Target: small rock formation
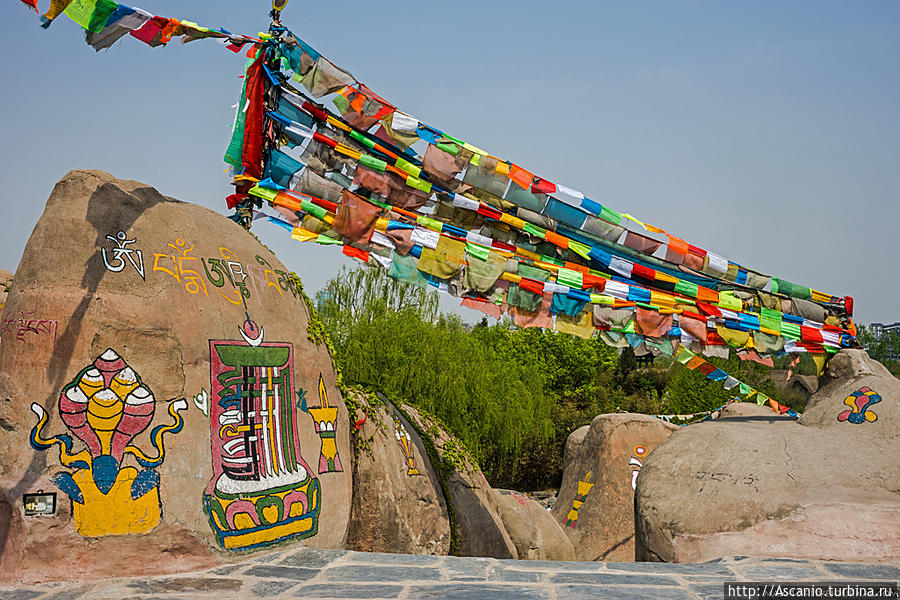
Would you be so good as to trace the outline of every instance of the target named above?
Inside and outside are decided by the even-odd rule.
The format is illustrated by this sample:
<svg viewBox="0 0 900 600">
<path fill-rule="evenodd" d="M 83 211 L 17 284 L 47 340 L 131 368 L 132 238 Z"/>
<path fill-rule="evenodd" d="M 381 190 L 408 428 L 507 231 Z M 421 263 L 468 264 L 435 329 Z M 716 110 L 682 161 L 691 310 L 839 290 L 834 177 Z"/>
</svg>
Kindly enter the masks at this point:
<svg viewBox="0 0 900 600">
<path fill-rule="evenodd" d="M 776 385 L 779 390 L 789 390 L 800 397 L 808 400 L 811 395 L 817 391 L 819 383 L 818 378 L 814 375 L 806 375 L 794 374 L 788 379 L 789 370 L 771 370 L 770 377 Z"/>
<path fill-rule="evenodd" d="M 503 523 L 516 548 L 519 559 L 561 561 L 575 561 L 575 553 L 572 543 L 562 530 L 560 526 L 550 513 L 543 505 L 520 492 L 496 489 L 498 505 Z"/>
<path fill-rule="evenodd" d="M 767 405 L 761 406 L 751 402 L 734 402 L 726 405 L 713 415 L 713 419 L 732 419 L 777 420 L 793 419 L 785 414 L 781 414 L 774 411 Z"/>
<path fill-rule="evenodd" d="M 646 458 L 659 443 L 679 428 L 674 425 L 650 416 L 630 413 L 598 414 L 589 426 L 584 426 L 574 431 L 567 440 L 564 457 L 564 472 L 559 494 L 551 513 L 572 542 L 577 560 L 630 561 L 634 559 L 634 486 Z"/>
<path fill-rule="evenodd" d="M 438 475 L 432 465 L 424 445 L 415 429 L 387 399 L 358 393 L 357 399 L 365 409 L 366 418 L 356 433 L 357 459 L 354 468 L 354 492 L 347 546 L 351 550 L 375 552 L 448 555 L 451 543 L 450 522 Z"/>
<path fill-rule="evenodd" d="M 459 539 L 459 555 L 464 556 L 475 556 L 499 558 L 519 558 L 516 546 L 508 534 L 501 517 L 499 504 L 495 493 L 480 470 L 470 461 L 457 440 L 435 421 L 404 402 L 399 407 L 406 413 L 418 429 L 428 435 L 440 455 L 446 457 L 444 463 L 446 482 Z"/>
<path fill-rule="evenodd" d="M 107 577 L 196 569 L 222 561 L 232 552 L 246 552 L 280 543 L 337 548 L 344 546 L 349 518 L 351 471 L 347 413 L 326 347 L 309 340 L 309 315 L 303 298 L 276 257 L 235 223 L 205 208 L 168 198 L 145 184 L 117 179 L 101 171 L 72 171 L 56 185 L 26 247 L 4 307 L 0 383 L 0 580 Z M 55 493 L 56 503 L 24 501 L 24 493 Z"/>
<path fill-rule="evenodd" d="M 673 562 L 701 562 L 729 555 L 774 556 L 848 561 L 893 560 L 900 558 L 900 467 L 897 449 L 900 421 L 900 382 L 862 350 L 844 349 L 832 358 L 818 388 L 799 421 L 779 419 L 757 420 L 723 418 L 684 428 L 658 447 L 644 465 L 636 492 L 637 559 Z"/>
</svg>

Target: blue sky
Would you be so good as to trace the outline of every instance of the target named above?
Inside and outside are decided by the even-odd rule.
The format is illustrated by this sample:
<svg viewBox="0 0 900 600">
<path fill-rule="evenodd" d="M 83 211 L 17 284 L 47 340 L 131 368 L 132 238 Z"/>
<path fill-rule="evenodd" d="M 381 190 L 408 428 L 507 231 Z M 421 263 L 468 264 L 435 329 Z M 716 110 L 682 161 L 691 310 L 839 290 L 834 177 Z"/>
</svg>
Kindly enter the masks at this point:
<svg viewBox="0 0 900 600">
<path fill-rule="evenodd" d="M 432 2 L 337 0 L 315 4 L 292 0 L 283 21 L 302 38 L 405 111 L 493 153 L 746 266 L 833 294 L 855 296 L 857 322 L 900 320 L 896 240 L 900 212 L 900 2 L 581 2 L 481 1 Z M 224 196 L 231 192 L 221 159 L 228 140 L 244 60 L 210 39 L 152 49 L 129 36 L 101 54 L 88 47 L 78 26 L 63 16 L 46 32 L 23 4 L 10 0 L 2 8 L 6 44 L 0 59 L 4 80 L 0 95 L 3 141 L 0 154 L 5 170 L 0 266 L 12 270 L 55 182 L 72 168 L 96 168 L 151 184 L 165 194 L 225 213 Z M 267 28 L 270 3 L 262 0 L 144 0 L 139 6 L 151 12 L 250 34 Z M 334 248 L 295 243 L 274 225 L 258 224 L 253 229 L 316 292 L 347 260 Z"/>
</svg>

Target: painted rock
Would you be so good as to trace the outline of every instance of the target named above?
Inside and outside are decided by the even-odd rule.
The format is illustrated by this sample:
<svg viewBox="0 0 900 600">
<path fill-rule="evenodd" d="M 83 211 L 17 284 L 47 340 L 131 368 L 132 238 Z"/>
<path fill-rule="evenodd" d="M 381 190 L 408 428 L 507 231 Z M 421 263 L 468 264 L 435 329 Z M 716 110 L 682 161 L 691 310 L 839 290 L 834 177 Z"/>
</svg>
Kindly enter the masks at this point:
<svg viewBox="0 0 900 600">
<path fill-rule="evenodd" d="M 420 431 L 426 432 L 440 456 L 453 456 L 452 460 L 446 461 L 446 484 L 454 514 L 459 546 L 459 555 L 500 558 L 519 558 L 515 544 L 504 526 L 495 492 L 479 469 L 461 449 L 461 443 L 429 416 L 422 414 L 413 407 L 405 403 L 400 406 Z"/>
<path fill-rule="evenodd" d="M 309 316 L 304 299 L 277 258 L 235 223 L 202 207 L 168 198 L 143 183 L 119 180 L 101 171 L 72 171 L 57 184 L 26 247 L 3 310 L 3 322 L 14 321 L 3 333 L 0 363 L 0 448 L 0 479 L 7 494 L 0 507 L 8 524 L 0 534 L 4 578 L 17 579 L 77 571 L 85 578 L 192 569 L 224 561 L 229 554 L 288 544 L 338 548 L 345 544 L 351 492 L 348 419 L 327 348 L 308 339 Z M 55 511 L 35 517 L 22 495 L 39 491 L 56 495 Z"/>
<path fill-rule="evenodd" d="M 557 500 L 551 512 L 573 544 L 576 560 L 630 561 L 634 559 L 634 486 L 639 477 L 644 460 L 659 443 L 679 428 L 651 416 L 629 413 L 615 413 L 595 416 L 590 426 L 580 428 L 571 434 L 566 446 L 563 477 Z"/>
<path fill-rule="evenodd" d="M 721 419 L 686 427 L 660 445 L 646 462 L 638 482 L 636 498 L 637 558 L 676 562 L 699 562 L 730 555 L 781 556 L 828 560 L 897 560 L 900 556 L 900 456 L 897 451 L 900 420 L 900 381 L 863 351 L 845 349 L 832 358 L 801 419 Z"/>
<path fill-rule="evenodd" d="M 447 506 L 438 478 L 422 441 L 412 424 L 385 398 L 379 395 L 374 397 L 359 394 L 359 401 L 367 407 L 367 416 L 356 431 L 358 452 L 354 465 L 354 491 L 348 542 L 348 549 L 361 551 L 418 554 L 448 555 L 451 543 L 450 523 Z"/>
</svg>

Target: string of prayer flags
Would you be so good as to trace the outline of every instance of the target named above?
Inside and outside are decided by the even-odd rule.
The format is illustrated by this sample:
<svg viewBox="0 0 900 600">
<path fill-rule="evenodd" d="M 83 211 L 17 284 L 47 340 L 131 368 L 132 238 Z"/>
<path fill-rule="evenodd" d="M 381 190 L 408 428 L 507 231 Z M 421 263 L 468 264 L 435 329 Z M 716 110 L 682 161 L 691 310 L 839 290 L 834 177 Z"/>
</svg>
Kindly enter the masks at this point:
<svg viewBox="0 0 900 600">
<path fill-rule="evenodd" d="M 831 355 L 856 343 L 852 296 L 840 297 L 767 275 L 683 239 L 514 162 L 499 157 L 401 110 L 277 22 L 256 38 L 205 27 L 191 21 L 157 15 L 108 0 L 51 0 L 41 19 L 45 27 L 63 14 L 83 27 L 87 43 L 99 51 L 130 35 L 155 48 L 179 37 L 182 42 L 215 37 L 235 53 L 249 44 L 245 74 L 225 160 L 233 169 L 235 191 L 225 199 L 235 221 L 249 228 L 266 203 L 278 213 L 260 219 L 287 231 L 294 240 L 340 246 L 344 255 L 387 269 L 390 276 L 457 296 L 463 304 L 497 318 L 507 314 L 518 327 L 543 327 L 587 337 L 596 335 L 615 348 L 631 347 L 637 355 L 668 355 L 728 390 L 782 412 L 787 409 L 710 363 L 705 357 L 727 358 L 730 354 L 771 366 L 774 355 L 810 353 L 821 370 Z M 38 0 L 20 0 L 38 13 Z"/>
<path fill-rule="evenodd" d="M 239 51 L 247 43 L 258 44 L 264 43 L 262 39 L 245 35 L 235 35 L 223 29 L 211 29 L 190 21 L 155 15 L 141 9 L 123 5 L 111 0 L 51 0 L 48 9 L 40 17 L 42 27 L 47 28 L 61 15 L 65 15 L 84 29 L 86 42 L 97 51 L 108 48 L 127 35 L 154 47 L 166 44 L 174 38 L 180 37 L 184 43 L 203 38 L 219 38 L 233 51 Z M 38 3 L 42 0 L 19 0 L 39 13 Z"/>
</svg>

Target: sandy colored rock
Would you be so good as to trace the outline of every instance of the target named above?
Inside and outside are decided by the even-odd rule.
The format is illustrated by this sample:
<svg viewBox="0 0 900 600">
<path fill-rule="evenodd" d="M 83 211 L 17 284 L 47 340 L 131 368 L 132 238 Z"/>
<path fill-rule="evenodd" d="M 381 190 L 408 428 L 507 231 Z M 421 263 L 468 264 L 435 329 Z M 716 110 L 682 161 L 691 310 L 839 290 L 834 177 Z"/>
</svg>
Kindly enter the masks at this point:
<svg viewBox="0 0 900 600">
<path fill-rule="evenodd" d="M 679 427 L 653 417 L 630 413 L 601 414 L 594 418 L 590 426 L 579 428 L 570 435 L 566 445 L 563 477 L 556 503 L 551 511 L 552 515 L 572 542 L 577 560 L 630 561 L 634 559 L 634 543 L 633 482 L 637 480 L 643 462 L 649 453 Z"/>
<path fill-rule="evenodd" d="M 737 419 L 737 418 L 762 420 L 783 419 L 791 419 L 791 417 L 777 413 L 772 408 L 767 405 L 760 405 L 750 402 L 734 402 L 724 406 L 718 413 L 713 415 L 713 419 L 727 419 L 725 418 Z"/>
<path fill-rule="evenodd" d="M 275 256 L 233 222 L 203 207 L 174 200 L 139 182 L 119 180 L 101 171 L 72 171 L 56 185 L 26 247 L 3 311 L 3 320 L 23 319 L 3 334 L 0 363 L 0 483 L 5 491 L 6 526 L 0 534 L 4 580 L 46 577 L 48 561 L 63 569 L 77 567 L 81 578 L 193 569 L 225 560 L 231 551 L 250 551 L 277 543 L 342 548 L 349 519 L 351 476 L 348 418 L 327 349 L 308 340 L 308 309 Z M 56 493 L 58 510 L 52 516 L 25 516 L 23 494 L 40 490 Z"/>
<path fill-rule="evenodd" d="M 359 401 L 368 408 L 366 420 L 356 433 L 358 452 L 354 470 L 354 492 L 347 546 L 351 550 L 374 552 L 447 555 L 450 551 L 451 539 L 449 516 L 438 477 L 431 464 L 425 446 L 414 428 L 390 402 L 382 398 L 359 394 Z"/>
<path fill-rule="evenodd" d="M 575 552 L 571 542 L 557 522 L 546 508 L 523 493 L 510 490 L 495 490 L 500 514 L 507 532 L 515 545 L 519 559 L 530 560 L 575 561 Z"/>
<path fill-rule="evenodd" d="M 459 442 L 441 426 L 429 417 L 420 413 L 412 406 L 404 403 L 400 407 L 412 420 L 416 426 L 428 436 L 441 456 L 451 456 L 450 460 L 445 461 L 449 471 L 445 476 L 451 504 L 454 512 L 459 543 L 459 555 L 501 558 L 518 558 L 516 547 L 506 530 L 502 520 L 496 495 L 481 471 L 468 459 Z"/>
<path fill-rule="evenodd" d="M 700 562 L 728 555 L 779 556 L 847 561 L 898 560 L 900 553 L 900 456 L 896 451 L 900 393 L 900 382 L 860 350 L 843 350 L 833 358 L 820 387 L 800 420 L 765 420 L 719 419 L 684 428 L 658 447 L 644 465 L 636 493 L 637 558 L 673 562 Z M 868 396 L 861 388 L 877 392 L 882 401 L 866 405 Z M 866 396 L 858 403 L 844 400 L 855 395 Z"/>
</svg>

